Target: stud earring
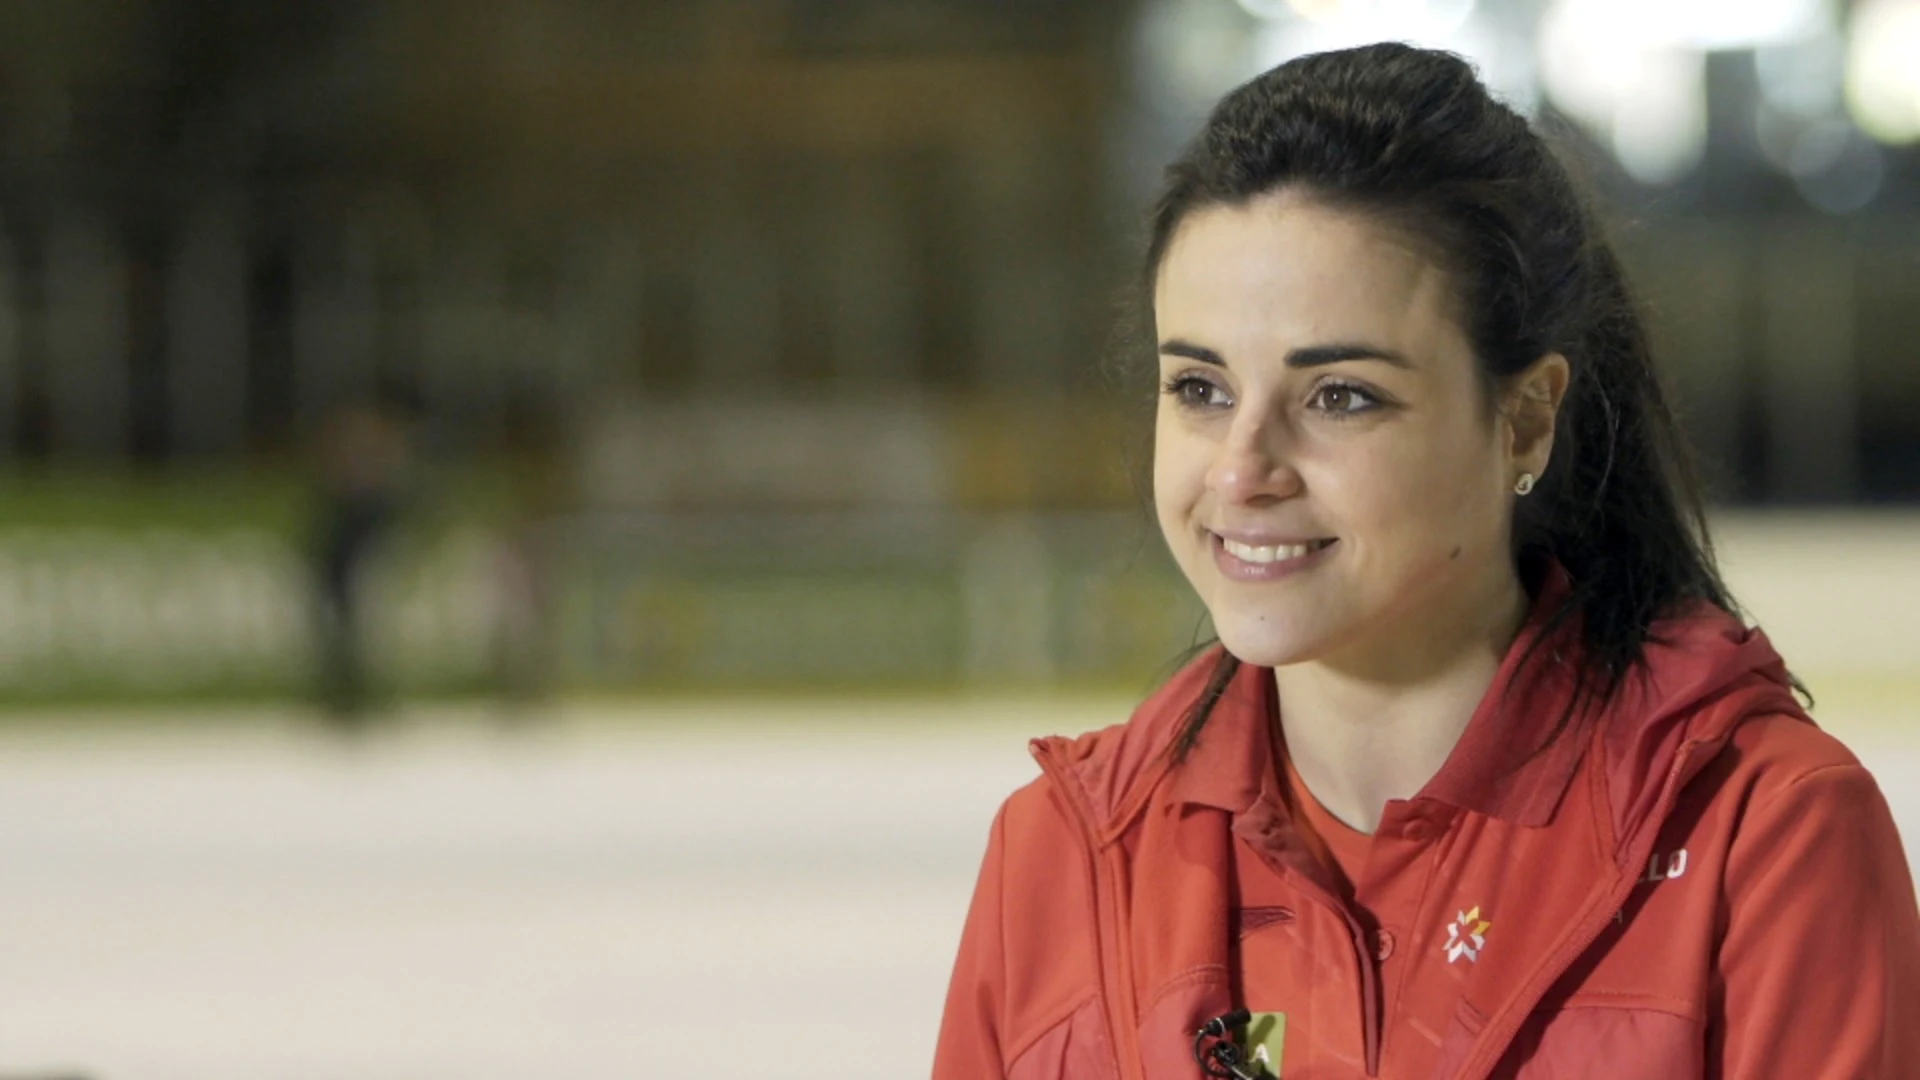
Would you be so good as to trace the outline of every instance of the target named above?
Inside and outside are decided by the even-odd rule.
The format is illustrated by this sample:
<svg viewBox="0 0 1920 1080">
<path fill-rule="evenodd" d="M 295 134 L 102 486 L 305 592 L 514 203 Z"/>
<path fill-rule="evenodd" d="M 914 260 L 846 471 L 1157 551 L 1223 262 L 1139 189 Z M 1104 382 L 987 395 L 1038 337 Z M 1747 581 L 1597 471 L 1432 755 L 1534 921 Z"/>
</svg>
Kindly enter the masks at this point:
<svg viewBox="0 0 1920 1080">
<path fill-rule="evenodd" d="M 1514 487 L 1515 494 L 1523 497 L 1529 494 L 1535 486 L 1535 476 L 1529 472 L 1523 472 L 1519 477 Z"/>
</svg>

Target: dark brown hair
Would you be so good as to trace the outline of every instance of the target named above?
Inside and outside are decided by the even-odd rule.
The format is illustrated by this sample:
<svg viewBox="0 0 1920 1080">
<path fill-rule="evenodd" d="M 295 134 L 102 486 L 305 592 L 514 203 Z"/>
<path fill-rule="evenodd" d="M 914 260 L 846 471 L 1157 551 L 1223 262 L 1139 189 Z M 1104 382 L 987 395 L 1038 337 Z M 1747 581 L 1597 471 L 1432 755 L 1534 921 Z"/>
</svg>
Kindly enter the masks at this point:
<svg viewBox="0 0 1920 1080">
<path fill-rule="evenodd" d="M 1685 446 L 1654 369 L 1645 323 L 1616 256 L 1579 189 L 1544 140 L 1516 113 L 1493 97 L 1459 56 L 1396 44 L 1381 44 L 1294 59 L 1237 88 L 1217 105 L 1197 139 L 1171 165 L 1151 218 L 1142 285 L 1148 312 L 1154 279 L 1177 227 L 1196 209 L 1238 205 L 1283 188 L 1382 218 L 1428 246 L 1450 273 L 1489 400 L 1506 382 L 1548 353 L 1564 354 L 1572 374 L 1558 419 L 1553 457 L 1533 493 L 1517 504 L 1513 541 L 1516 564 L 1531 587 L 1551 561 L 1572 577 L 1572 592 L 1549 617 L 1549 630 L 1577 618 L 1582 645 L 1570 721 L 1583 701 L 1610 697 L 1642 655 L 1656 619 L 1695 600 L 1737 610 L 1715 566 L 1698 487 Z M 1182 755 L 1192 746 L 1239 662 L 1222 652 L 1175 748 Z"/>
</svg>

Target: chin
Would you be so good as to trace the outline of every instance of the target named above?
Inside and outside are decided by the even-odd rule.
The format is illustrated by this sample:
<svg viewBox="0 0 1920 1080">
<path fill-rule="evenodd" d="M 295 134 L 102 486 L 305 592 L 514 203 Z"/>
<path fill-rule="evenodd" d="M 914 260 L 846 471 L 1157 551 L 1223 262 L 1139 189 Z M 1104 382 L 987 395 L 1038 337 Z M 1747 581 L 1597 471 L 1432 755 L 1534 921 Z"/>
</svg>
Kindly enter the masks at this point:
<svg viewBox="0 0 1920 1080">
<path fill-rule="evenodd" d="M 1267 615 L 1215 615 L 1214 623 L 1217 636 L 1228 652 L 1245 664 L 1263 667 L 1280 667 L 1314 659 L 1323 652 L 1328 635 L 1317 629 Z"/>
</svg>

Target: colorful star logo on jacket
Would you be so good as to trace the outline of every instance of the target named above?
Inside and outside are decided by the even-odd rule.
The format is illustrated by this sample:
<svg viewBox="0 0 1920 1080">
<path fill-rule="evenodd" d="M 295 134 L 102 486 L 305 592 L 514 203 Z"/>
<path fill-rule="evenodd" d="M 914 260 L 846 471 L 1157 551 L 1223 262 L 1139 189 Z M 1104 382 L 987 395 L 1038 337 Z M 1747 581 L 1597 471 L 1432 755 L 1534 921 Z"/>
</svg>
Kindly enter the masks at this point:
<svg viewBox="0 0 1920 1080">
<path fill-rule="evenodd" d="M 1491 929 L 1491 923 L 1482 919 L 1480 908 L 1476 906 L 1467 911 L 1460 912 L 1457 919 L 1447 927 L 1448 938 L 1445 948 L 1449 964 L 1454 963 L 1463 957 L 1470 962 L 1477 962 L 1479 953 L 1486 945 L 1485 935 Z"/>
</svg>

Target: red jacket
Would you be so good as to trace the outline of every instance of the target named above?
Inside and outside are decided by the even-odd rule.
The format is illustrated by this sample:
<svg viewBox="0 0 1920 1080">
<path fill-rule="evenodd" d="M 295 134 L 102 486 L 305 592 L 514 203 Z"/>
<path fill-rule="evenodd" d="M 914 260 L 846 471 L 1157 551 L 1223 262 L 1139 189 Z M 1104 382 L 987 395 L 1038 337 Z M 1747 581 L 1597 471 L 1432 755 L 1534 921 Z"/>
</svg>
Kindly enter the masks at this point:
<svg viewBox="0 0 1920 1080">
<path fill-rule="evenodd" d="M 1043 776 L 1009 798 L 996 819 L 955 965 L 933 1071 L 935 1080 L 1189 1080 L 1203 1076 L 1192 1055 L 1195 1029 L 1234 1008 L 1241 946 L 1263 933 L 1301 978 L 1336 985 L 1330 1001 L 1351 1002 L 1350 1045 L 1298 1060 L 1290 1039 L 1281 1062 L 1283 1080 L 1352 1076 L 1488 1078 L 1920 1078 L 1920 912 L 1895 826 L 1873 778 L 1841 744 L 1815 727 L 1788 692 L 1783 665 L 1763 636 L 1716 611 L 1663 624 L 1646 664 L 1598 716 L 1550 740 L 1569 693 L 1564 667 L 1515 663 L 1534 631 L 1524 632 L 1441 772 L 1414 798 L 1389 804 L 1371 843 L 1399 845 L 1420 881 L 1396 946 L 1382 949 L 1327 886 L 1293 832 L 1272 767 L 1273 685 L 1269 669 L 1243 668 L 1184 763 L 1173 765 L 1169 748 L 1213 661 L 1203 656 L 1143 704 L 1128 723 L 1079 738 L 1035 741 Z M 1253 845 L 1291 896 L 1275 906 L 1240 909 L 1234 844 Z"/>
</svg>

